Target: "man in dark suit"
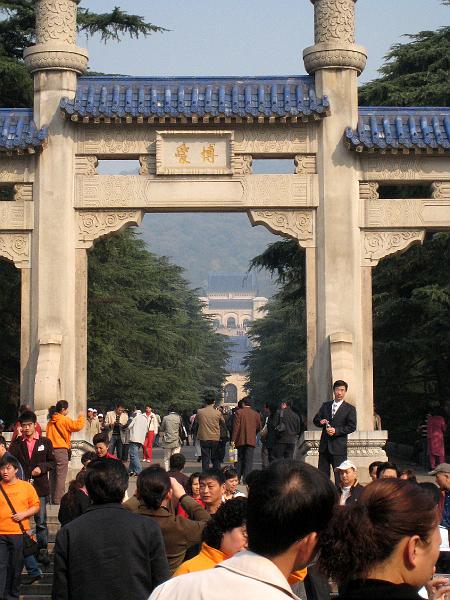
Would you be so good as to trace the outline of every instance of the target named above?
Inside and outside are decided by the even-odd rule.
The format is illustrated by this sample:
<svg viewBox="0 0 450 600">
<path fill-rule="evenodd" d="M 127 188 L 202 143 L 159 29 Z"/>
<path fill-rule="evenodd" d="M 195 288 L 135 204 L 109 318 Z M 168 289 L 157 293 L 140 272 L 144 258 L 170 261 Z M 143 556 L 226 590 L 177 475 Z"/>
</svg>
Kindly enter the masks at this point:
<svg viewBox="0 0 450 600">
<path fill-rule="evenodd" d="M 37 418 L 34 412 L 27 410 L 18 417 L 22 432 L 10 445 L 9 451 L 20 463 L 24 472 L 24 479 L 33 484 L 40 501 L 40 511 L 34 516 L 36 527 L 36 534 L 39 550 L 38 560 L 44 564 L 50 564 L 47 548 L 48 544 L 48 534 L 46 504 L 46 499 L 50 495 L 49 472 L 55 469 L 55 460 L 52 442 L 47 438 L 40 435 L 37 428 Z"/>
<path fill-rule="evenodd" d="M 347 436 L 356 430 L 356 411 L 354 406 L 348 403 L 344 399 L 348 389 L 348 384 L 342 380 L 337 380 L 333 385 L 334 400 L 324 402 L 313 420 L 314 424 L 318 427 L 322 427 L 322 431 L 319 448 L 319 461 L 318 468 L 329 477 L 330 475 L 330 464 L 334 471 L 343 462 L 347 459 Z M 339 485 L 339 471 L 335 471 L 336 485 Z"/>
</svg>

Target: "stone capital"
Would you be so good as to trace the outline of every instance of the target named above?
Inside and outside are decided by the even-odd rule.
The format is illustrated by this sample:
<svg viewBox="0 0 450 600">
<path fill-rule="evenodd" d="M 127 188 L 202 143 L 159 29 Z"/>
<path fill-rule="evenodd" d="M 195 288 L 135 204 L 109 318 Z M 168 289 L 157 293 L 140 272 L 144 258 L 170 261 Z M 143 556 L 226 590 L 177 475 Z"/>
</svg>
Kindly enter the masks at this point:
<svg viewBox="0 0 450 600">
<path fill-rule="evenodd" d="M 303 52 L 303 57 L 306 71 L 311 74 L 321 69 L 354 69 L 359 74 L 364 70 L 367 59 L 367 51 L 363 46 L 337 41 L 329 41 L 319 43 L 307 48 Z"/>
<path fill-rule="evenodd" d="M 88 62 L 88 51 L 79 47 L 67 43 L 55 42 L 48 42 L 25 49 L 24 54 L 24 61 L 29 71 L 33 73 L 37 71 L 52 70 L 64 70 L 73 71 L 81 75 L 86 71 Z"/>
</svg>

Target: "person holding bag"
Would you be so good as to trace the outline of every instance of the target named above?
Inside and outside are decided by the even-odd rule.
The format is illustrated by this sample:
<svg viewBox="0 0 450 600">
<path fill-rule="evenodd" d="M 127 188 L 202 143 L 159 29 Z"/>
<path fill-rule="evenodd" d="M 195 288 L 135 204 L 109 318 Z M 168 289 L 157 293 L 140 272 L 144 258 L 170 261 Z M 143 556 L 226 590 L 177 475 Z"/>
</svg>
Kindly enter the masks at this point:
<svg viewBox="0 0 450 600">
<path fill-rule="evenodd" d="M 33 553 L 37 552 L 37 544 L 27 533 L 30 527 L 29 518 L 39 512 L 40 506 L 39 498 L 32 484 L 18 479 L 17 475 L 19 468 L 19 464 L 16 458 L 10 455 L 5 455 L 0 461 L 0 598 L 6 598 L 10 599 L 19 598 L 20 586 L 20 577 L 23 566 L 24 555 L 28 556 Z"/>
</svg>

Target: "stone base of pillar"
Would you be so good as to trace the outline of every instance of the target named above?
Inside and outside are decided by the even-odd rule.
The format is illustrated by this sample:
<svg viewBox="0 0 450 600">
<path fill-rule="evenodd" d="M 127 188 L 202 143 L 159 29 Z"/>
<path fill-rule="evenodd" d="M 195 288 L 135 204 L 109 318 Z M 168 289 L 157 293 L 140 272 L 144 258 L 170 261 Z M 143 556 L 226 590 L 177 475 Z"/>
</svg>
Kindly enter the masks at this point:
<svg viewBox="0 0 450 600">
<path fill-rule="evenodd" d="M 84 452 L 90 451 L 94 451 L 95 447 L 90 443 L 84 440 L 78 439 L 72 439 L 71 444 L 71 453 L 72 451 L 71 460 L 69 466 L 69 470 L 77 472 L 82 468 L 81 457 Z"/>
<path fill-rule="evenodd" d="M 370 481 L 368 470 L 369 465 L 375 461 L 387 461 L 388 458 L 384 449 L 387 442 L 388 432 L 384 430 L 380 431 L 356 431 L 348 436 L 348 459 L 354 463 L 358 470 L 358 478 L 361 483 L 366 483 Z M 300 445 L 297 454 L 297 458 L 317 467 L 319 455 L 319 443 L 321 435 L 321 431 L 305 431 L 300 441 Z"/>
</svg>

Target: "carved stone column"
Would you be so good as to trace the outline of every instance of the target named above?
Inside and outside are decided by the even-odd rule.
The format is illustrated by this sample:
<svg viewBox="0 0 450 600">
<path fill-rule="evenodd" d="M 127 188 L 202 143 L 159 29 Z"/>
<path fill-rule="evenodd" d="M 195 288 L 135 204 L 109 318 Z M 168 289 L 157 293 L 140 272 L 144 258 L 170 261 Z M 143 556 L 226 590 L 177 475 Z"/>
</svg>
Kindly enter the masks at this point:
<svg viewBox="0 0 450 600">
<path fill-rule="evenodd" d="M 76 21 L 78 0 L 36 0 L 36 45 L 25 50 L 24 55 L 25 64 L 31 72 L 50 70 L 67 70 L 82 74 L 87 68 L 88 55 L 87 51 L 76 46 Z"/>
<path fill-rule="evenodd" d="M 76 254 L 75 250 L 76 216 L 73 208 L 75 164 L 75 132 L 71 123 L 62 118 L 59 108 L 61 97 L 75 97 L 78 76 L 86 70 L 88 57 L 87 51 L 77 47 L 77 0 L 36 0 L 36 45 L 24 50 L 25 63 L 34 76 L 34 121 L 38 127 L 49 126 L 49 141 L 45 151 L 37 155 L 33 193 L 34 227 L 32 237 L 31 302 L 30 317 L 31 321 L 30 358 L 31 377 L 34 381 L 34 397 L 29 399 L 34 405 L 39 419 L 44 425 L 48 406 L 61 399 L 69 401 L 71 416 L 86 408 L 86 398 L 76 394 L 77 356 L 76 348 L 78 319 L 76 308 Z"/>
<path fill-rule="evenodd" d="M 358 157 L 346 149 L 341 139 L 346 126 L 356 128 L 358 120 L 357 77 L 363 70 L 366 62 L 366 50 L 355 44 L 355 0 L 310 0 L 314 4 L 315 26 L 315 45 L 304 50 L 303 56 L 306 70 L 315 76 L 316 94 L 328 96 L 332 113 L 318 125 L 316 167 L 319 184 L 319 200 L 316 215 L 315 279 L 316 285 L 316 336 L 317 348 L 310 376 L 315 385 L 308 390 L 308 422 L 310 426 L 318 405 L 332 397 L 332 381 L 342 378 L 349 383 L 348 400 L 356 406 L 358 434 L 361 438 L 360 453 L 361 461 L 354 455 L 357 465 L 366 466 L 368 454 L 362 449 L 373 428 L 372 372 L 371 339 L 371 299 L 370 272 L 361 263 L 360 201 Z M 314 452 L 310 458 L 306 434 L 304 450 L 309 462 L 314 462 Z M 321 434 L 316 430 L 307 434 L 313 437 Z"/>
<path fill-rule="evenodd" d="M 315 45 L 305 49 L 303 55 L 306 69 L 310 74 L 320 69 L 333 69 L 337 68 L 354 69 L 360 74 L 365 67 L 367 56 L 365 49 L 355 44 L 355 0 L 310 0 L 314 4 L 315 24 Z"/>
</svg>

